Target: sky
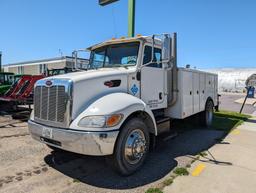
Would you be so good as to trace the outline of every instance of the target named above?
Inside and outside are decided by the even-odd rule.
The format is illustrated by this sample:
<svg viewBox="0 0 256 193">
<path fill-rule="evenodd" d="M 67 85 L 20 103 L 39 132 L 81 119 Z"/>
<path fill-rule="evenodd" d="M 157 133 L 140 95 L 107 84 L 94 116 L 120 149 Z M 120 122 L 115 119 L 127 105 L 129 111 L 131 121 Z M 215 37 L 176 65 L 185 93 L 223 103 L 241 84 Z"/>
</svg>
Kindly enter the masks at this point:
<svg viewBox="0 0 256 193">
<path fill-rule="evenodd" d="M 136 15 L 135 34 L 149 35 L 156 34 L 178 32 L 178 66 L 184 66 L 188 64 L 199 69 L 210 68 L 233 67 L 256 67 L 256 0 L 136 0 Z M 102 7 L 98 5 L 98 0 L 0 0 L 0 50 L 2 53 L 3 64 L 55 57 L 62 55 L 70 55 L 74 49 L 85 48 L 102 41 L 116 37 L 127 36 L 128 26 L 128 0 L 121 0 L 108 6 Z"/>
</svg>

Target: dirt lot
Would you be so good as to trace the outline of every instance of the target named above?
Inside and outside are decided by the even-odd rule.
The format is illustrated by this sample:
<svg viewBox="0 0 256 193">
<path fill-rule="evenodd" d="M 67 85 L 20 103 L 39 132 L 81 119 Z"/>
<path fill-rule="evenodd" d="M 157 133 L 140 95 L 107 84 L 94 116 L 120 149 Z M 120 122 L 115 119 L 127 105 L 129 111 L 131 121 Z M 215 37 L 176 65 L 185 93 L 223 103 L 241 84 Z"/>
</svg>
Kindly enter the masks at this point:
<svg viewBox="0 0 256 193">
<path fill-rule="evenodd" d="M 155 151 L 150 153 L 146 164 L 140 171 L 133 175 L 128 177 L 121 177 L 111 170 L 108 166 L 104 157 L 96 157 L 84 156 L 67 152 L 59 152 L 51 151 L 48 147 L 33 140 L 28 133 L 27 123 L 18 120 L 14 120 L 9 116 L 0 116 L 0 192 L 16 193 L 21 192 L 32 193 L 43 192 L 52 193 L 89 192 L 105 193 L 108 192 L 144 192 L 150 187 L 156 187 L 166 178 L 177 165 L 184 166 L 190 162 L 193 156 L 215 144 L 219 138 L 223 135 L 223 131 L 200 129 L 195 129 L 180 130 L 178 136 L 173 139 L 159 138 Z"/>
</svg>

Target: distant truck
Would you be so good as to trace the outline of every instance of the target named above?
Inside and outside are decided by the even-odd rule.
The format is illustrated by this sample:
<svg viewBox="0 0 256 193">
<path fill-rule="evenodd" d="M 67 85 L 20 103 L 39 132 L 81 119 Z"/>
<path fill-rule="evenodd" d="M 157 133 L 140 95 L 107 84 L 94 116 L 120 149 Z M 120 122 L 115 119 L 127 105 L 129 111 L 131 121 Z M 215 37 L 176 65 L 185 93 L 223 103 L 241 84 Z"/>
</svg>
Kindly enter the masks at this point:
<svg viewBox="0 0 256 193">
<path fill-rule="evenodd" d="M 170 119 L 183 119 L 192 115 L 199 114 L 202 125 L 210 126 L 212 122 L 214 109 L 217 105 L 217 85 L 218 79 L 217 75 L 187 68 L 177 68 L 176 41 L 176 33 L 171 37 L 168 33 L 161 36 L 140 36 L 129 38 L 112 39 L 90 47 L 91 54 L 89 66 L 87 71 L 78 72 L 46 78 L 36 82 L 34 94 L 34 110 L 28 123 L 30 133 L 34 139 L 46 144 L 53 149 L 60 149 L 87 155 L 100 156 L 111 155 L 111 162 L 117 171 L 123 175 L 129 175 L 138 170 L 143 164 L 148 154 L 149 148 L 154 141 L 155 137 L 170 130 Z"/>
</svg>

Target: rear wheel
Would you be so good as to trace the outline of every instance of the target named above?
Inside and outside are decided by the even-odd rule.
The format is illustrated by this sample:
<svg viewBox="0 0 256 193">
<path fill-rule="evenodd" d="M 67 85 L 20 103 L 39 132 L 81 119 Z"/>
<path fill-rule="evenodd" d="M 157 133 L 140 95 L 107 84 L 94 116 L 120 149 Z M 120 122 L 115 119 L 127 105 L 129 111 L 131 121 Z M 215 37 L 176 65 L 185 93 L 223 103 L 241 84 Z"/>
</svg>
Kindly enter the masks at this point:
<svg viewBox="0 0 256 193">
<path fill-rule="evenodd" d="M 200 117 L 200 121 L 202 126 L 210 127 L 212 125 L 213 117 L 213 109 L 214 107 L 212 101 L 208 100 L 206 104 L 205 111 L 201 112 Z"/>
<path fill-rule="evenodd" d="M 144 162 L 147 156 L 149 148 L 150 139 L 146 124 L 140 119 L 138 118 L 132 118 L 125 124 L 121 130 L 115 147 L 115 151 L 113 156 L 112 157 L 112 161 L 113 165 L 118 172 L 122 175 L 130 175 L 139 169 L 140 169 Z"/>
</svg>

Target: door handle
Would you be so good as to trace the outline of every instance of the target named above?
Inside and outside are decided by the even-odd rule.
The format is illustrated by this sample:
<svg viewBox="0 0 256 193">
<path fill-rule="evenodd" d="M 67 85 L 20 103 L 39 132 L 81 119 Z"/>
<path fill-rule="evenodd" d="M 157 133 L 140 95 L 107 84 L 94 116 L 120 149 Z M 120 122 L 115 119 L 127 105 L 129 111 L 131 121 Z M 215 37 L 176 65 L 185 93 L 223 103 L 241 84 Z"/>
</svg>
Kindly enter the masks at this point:
<svg viewBox="0 0 256 193">
<path fill-rule="evenodd" d="M 162 92 L 160 92 L 159 95 L 159 99 L 162 100 Z"/>
</svg>

